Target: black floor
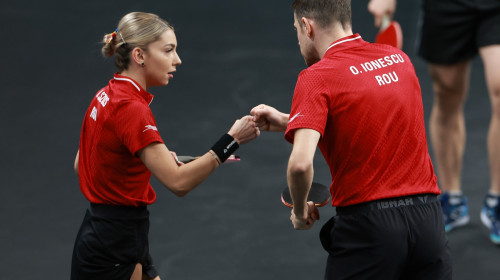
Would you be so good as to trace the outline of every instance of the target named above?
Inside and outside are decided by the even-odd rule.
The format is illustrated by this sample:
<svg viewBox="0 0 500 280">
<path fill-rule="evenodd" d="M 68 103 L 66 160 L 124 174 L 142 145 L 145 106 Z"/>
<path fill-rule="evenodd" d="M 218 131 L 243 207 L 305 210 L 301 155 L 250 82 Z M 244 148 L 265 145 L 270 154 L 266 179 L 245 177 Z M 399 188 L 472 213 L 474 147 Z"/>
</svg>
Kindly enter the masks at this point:
<svg viewBox="0 0 500 280">
<path fill-rule="evenodd" d="M 73 242 L 87 205 L 78 187 L 78 181 L 72 170 L 83 114 L 95 92 L 110 79 L 114 70 L 112 61 L 101 58 L 99 43 L 104 33 L 112 32 L 121 16 L 130 11 L 145 11 L 159 14 L 175 26 L 179 45 L 178 51 L 183 61 L 173 82 L 166 87 L 150 90 L 157 96 L 151 106 L 161 133 L 168 147 L 180 154 L 197 155 L 206 152 L 214 141 L 231 126 L 233 122 L 259 103 L 266 103 L 288 112 L 297 75 L 304 66 L 292 25 L 291 1 L 200 1 L 41 1 L 19 0 L 1 4 L 0 15 L 2 66 L 1 70 L 0 151 L 1 182 L 0 195 L 0 263 L 1 279 L 68 279 Z M 294 231 L 289 221 L 289 210 L 280 203 L 280 192 L 286 183 L 285 170 L 291 146 L 278 134 L 263 134 L 259 139 L 242 147 L 237 153 L 243 158 L 240 163 L 223 166 L 195 190 L 184 198 L 177 198 L 153 179 L 158 198 L 151 210 L 151 252 L 163 279 L 322 279 L 326 256 L 317 237 L 322 222 L 308 231 Z M 466 108 L 468 140 L 464 162 L 463 184 L 470 201 L 471 224 L 448 234 L 454 261 L 454 279 L 500 279 L 500 249 L 489 242 L 488 233 L 479 220 L 480 205 L 489 185 L 489 175 L 485 143 L 490 114 L 490 107 L 480 60 L 473 64 L 472 87 Z M 404 49 L 412 59 L 421 82 L 426 121 L 432 104 L 431 87 L 425 64 L 416 54 L 415 45 L 420 1 L 399 1 L 397 17 L 405 32 Z M 376 32 L 366 8 L 367 0 L 353 0 L 353 29 L 371 42 Z M 317 181 L 328 182 L 330 178 L 326 165 L 318 153 L 315 166 Z M 324 221 L 335 212 L 331 207 L 323 207 L 321 213 Z"/>
</svg>

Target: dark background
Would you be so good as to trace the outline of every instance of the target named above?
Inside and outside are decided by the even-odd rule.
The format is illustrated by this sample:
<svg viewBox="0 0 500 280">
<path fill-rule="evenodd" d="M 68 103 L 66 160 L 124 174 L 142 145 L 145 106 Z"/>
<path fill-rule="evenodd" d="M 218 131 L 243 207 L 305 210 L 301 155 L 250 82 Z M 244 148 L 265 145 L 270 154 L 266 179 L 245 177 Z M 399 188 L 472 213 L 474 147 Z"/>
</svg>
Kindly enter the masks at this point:
<svg viewBox="0 0 500 280">
<path fill-rule="evenodd" d="M 178 52 L 183 62 L 174 79 L 167 87 L 150 89 L 157 96 L 151 106 L 161 134 L 169 148 L 180 154 L 198 155 L 206 152 L 214 141 L 229 129 L 234 120 L 248 113 L 253 106 L 264 103 L 289 112 L 296 77 L 305 66 L 297 45 L 290 0 L 215 1 L 49 1 L 20 0 L 3 2 L 0 9 L 1 59 L 0 162 L 0 263 L 1 279 L 68 279 L 73 242 L 88 203 L 80 192 L 73 167 L 83 115 L 94 93 L 108 82 L 115 70 L 111 59 L 104 59 L 100 54 L 100 42 L 103 35 L 114 30 L 121 16 L 134 10 L 156 13 L 174 25 L 179 45 Z M 326 256 L 319 243 L 318 234 L 321 226 L 335 211 L 330 207 L 321 208 L 322 220 L 309 231 L 294 231 L 289 221 L 289 210 L 280 203 L 280 193 L 286 184 L 286 166 L 291 147 L 280 134 L 264 134 L 258 139 L 240 148 L 241 163 L 224 165 L 185 198 L 177 198 L 154 179 L 152 183 L 159 197 L 151 208 L 150 251 L 163 279 L 322 279 Z M 465 107 L 468 138 L 464 161 L 463 184 L 470 201 L 471 224 L 448 234 L 454 261 L 454 279 L 498 279 L 500 272 L 500 250 L 488 240 L 488 231 L 480 224 L 479 213 L 483 198 L 490 184 L 485 143 L 490 114 L 490 107 L 480 59 L 473 62 L 471 94 Z M 415 54 L 421 1 L 399 1 L 396 17 L 405 33 L 404 50 L 412 59 L 421 82 L 426 122 L 432 105 L 432 90 L 425 63 Z M 373 25 L 373 18 L 367 11 L 367 0 L 353 0 L 353 30 L 372 42 L 377 31 Z M 315 160 L 315 180 L 328 183 L 331 177 L 319 152 Z"/>
</svg>

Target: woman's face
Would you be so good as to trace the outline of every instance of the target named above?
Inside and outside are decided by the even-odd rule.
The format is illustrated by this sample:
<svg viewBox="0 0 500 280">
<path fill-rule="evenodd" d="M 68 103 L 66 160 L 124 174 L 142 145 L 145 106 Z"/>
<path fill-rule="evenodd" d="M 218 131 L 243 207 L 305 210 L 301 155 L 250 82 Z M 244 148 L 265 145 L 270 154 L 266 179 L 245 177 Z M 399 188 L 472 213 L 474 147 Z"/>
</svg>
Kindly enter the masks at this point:
<svg viewBox="0 0 500 280">
<path fill-rule="evenodd" d="M 177 42 L 175 34 L 172 30 L 167 30 L 162 34 L 158 40 L 150 44 L 144 54 L 144 61 L 146 73 L 146 82 L 148 86 L 162 86 L 167 85 L 174 75 L 177 66 L 181 64 L 181 61 L 177 53 Z"/>
</svg>

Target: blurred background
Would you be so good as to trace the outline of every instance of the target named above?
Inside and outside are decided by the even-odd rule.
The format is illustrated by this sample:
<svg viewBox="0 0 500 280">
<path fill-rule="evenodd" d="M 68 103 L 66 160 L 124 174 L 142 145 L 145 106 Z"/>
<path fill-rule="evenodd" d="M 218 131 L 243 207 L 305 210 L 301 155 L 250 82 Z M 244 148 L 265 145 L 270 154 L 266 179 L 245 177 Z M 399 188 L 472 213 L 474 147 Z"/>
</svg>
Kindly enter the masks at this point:
<svg viewBox="0 0 500 280">
<path fill-rule="evenodd" d="M 180 155 L 199 155 L 205 153 L 218 138 L 229 129 L 235 120 L 247 114 L 254 105 L 265 103 L 285 112 L 289 111 L 297 75 L 305 66 L 298 47 L 290 0 L 138 1 L 62 1 L 6 0 L 0 9 L 1 52 L 3 64 L 1 68 L 0 151 L 0 263 L 1 279 L 69 279 L 73 243 L 88 203 L 80 192 L 73 168 L 84 112 L 96 92 L 108 82 L 115 70 L 112 59 L 105 59 L 100 55 L 101 40 L 104 34 L 112 32 L 123 15 L 132 11 L 153 12 L 174 25 L 178 41 L 178 52 L 183 62 L 169 86 L 149 90 L 156 96 L 151 106 L 161 134 L 168 147 Z M 159 199 L 151 207 L 150 252 L 163 279 L 322 279 L 327 255 L 320 245 L 318 234 L 323 223 L 334 214 L 334 209 L 328 206 L 321 209 L 322 220 L 309 231 L 294 231 L 289 219 L 290 210 L 281 204 L 280 193 L 286 185 L 286 166 L 291 147 L 280 134 L 263 133 L 260 138 L 240 148 L 241 162 L 222 166 L 195 190 L 183 198 L 177 198 L 153 178 L 152 183 Z M 465 109 L 468 135 L 464 163 L 463 188 L 470 201 L 471 224 L 449 234 L 454 266 L 454 279 L 497 279 L 500 274 L 500 249 L 489 242 L 488 233 L 479 220 L 479 211 L 489 184 L 486 138 L 490 115 L 490 107 L 480 59 L 473 62 L 470 95 Z M 434 97 L 425 63 L 416 53 L 421 1 L 399 1 L 395 19 L 400 22 L 404 33 L 404 50 L 412 60 L 421 83 L 426 123 Z M 368 41 L 374 41 L 377 30 L 367 9 L 368 0 L 353 0 L 353 31 Z M 328 184 L 331 180 L 327 166 L 318 151 L 315 161 L 315 181 Z"/>
</svg>

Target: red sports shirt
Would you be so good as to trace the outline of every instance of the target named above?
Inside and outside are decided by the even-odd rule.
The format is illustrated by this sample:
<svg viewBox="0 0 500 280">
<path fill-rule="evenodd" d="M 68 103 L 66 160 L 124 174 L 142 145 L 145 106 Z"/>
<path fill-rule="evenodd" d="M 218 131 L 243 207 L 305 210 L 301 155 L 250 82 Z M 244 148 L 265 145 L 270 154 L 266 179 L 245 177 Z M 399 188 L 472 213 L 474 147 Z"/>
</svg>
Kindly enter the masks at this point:
<svg viewBox="0 0 500 280">
<path fill-rule="evenodd" d="M 332 206 L 345 206 L 379 199 L 425 193 L 440 193 L 428 152 L 420 87 L 412 64 L 406 54 L 395 48 L 386 45 L 372 44 L 363 40 L 358 33 L 336 41 L 330 47 L 321 60 L 300 73 L 295 89 L 290 116 L 285 138 L 293 144 L 294 130 L 302 128 L 314 129 L 322 135 L 318 145 L 330 168 L 332 179 L 331 188 Z"/>
<path fill-rule="evenodd" d="M 164 143 L 157 129 L 155 120 L 149 106 L 154 96 L 146 91 L 136 81 L 116 73 L 107 86 L 100 90 L 93 99 L 85 115 L 82 127 L 79 150 L 79 175 L 80 189 L 88 200 L 93 203 L 118 205 L 139 206 L 151 204 L 155 201 L 156 195 L 150 183 L 151 173 L 137 156 L 136 152 L 154 142 Z"/>
</svg>

